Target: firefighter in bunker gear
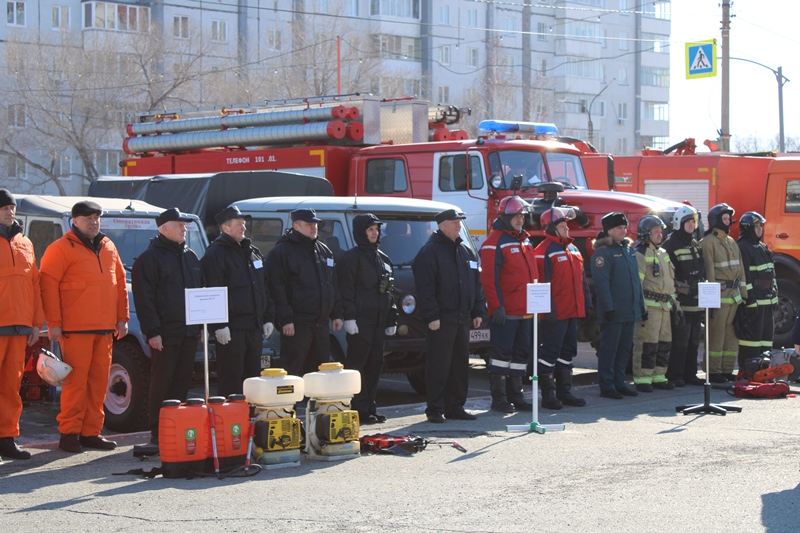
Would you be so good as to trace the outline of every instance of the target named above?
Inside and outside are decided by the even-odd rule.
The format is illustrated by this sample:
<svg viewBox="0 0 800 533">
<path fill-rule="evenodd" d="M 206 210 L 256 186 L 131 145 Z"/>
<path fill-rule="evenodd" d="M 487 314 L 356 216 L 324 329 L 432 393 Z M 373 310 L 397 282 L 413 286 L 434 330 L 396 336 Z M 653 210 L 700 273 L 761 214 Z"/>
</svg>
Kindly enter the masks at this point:
<svg viewBox="0 0 800 533">
<path fill-rule="evenodd" d="M 709 228 L 700 243 L 704 259 L 708 282 L 718 282 L 721 286 L 721 308 L 710 310 L 709 331 L 709 381 L 713 383 L 724 383 L 729 379 L 733 379 L 733 370 L 737 361 L 738 341 L 734 331 L 733 322 L 737 307 L 743 304 L 747 297 L 746 279 L 739 249 L 734 240 L 728 235 L 731 224 L 736 222 L 732 218 L 736 211 L 727 204 L 723 203 L 713 206 L 708 214 Z"/>
<path fill-rule="evenodd" d="M 81 453 L 84 447 L 111 450 L 117 445 L 99 435 L 104 423 L 103 403 L 106 395 L 112 354 L 112 333 L 118 338 L 126 336 L 129 311 L 124 267 L 114 244 L 100 231 L 102 208 L 93 201 L 80 201 L 72 207 L 73 228 L 48 247 L 41 260 L 41 293 L 50 340 L 60 342 L 63 360 L 74 368 L 62 386 L 61 409 L 57 418 L 61 435 L 59 446 L 62 450 L 72 453 Z"/>
<path fill-rule="evenodd" d="M 603 230 L 593 244 L 594 250 L 591 267 L 597 302 L 597 313 L 601 328 L 601 339 L 598 354 L 598 374 L 602 398 L 621 399 L 625 396 L 639 396 L 636 391 L 626 386 L 625 371 L 631 355 L 635 322 L 641 321 L 645 313 L 641 282 L 638 276 L 638 266 L 635 254 L 626 235 L 628 220 L 622 212 L 612 212 L 602 218 Z"/>
<path fill-rule="evenodd" d="M 674 270 L 667 252 L 660 246 L 666 226 L 659 217 L 651 215 L 640 218 L 638 226 L 638 235 L 639 241 L 636 247 L 636 255 L 643 292 L 647 318 L 636 324 L 633 346 L 633 378 L 638 392 L 650 393 L 655 388 L 666 390 L 674 389 L 675 385 L 668 382 L 666 376 L 672 340 L 671 321 L 671 312 L 674 305 L 678 313 L 682 315 L 674 294 Z"/>
<path fill-rule="evenodd" d="M 22 234 L 22 228 L 16 220 L 16 199 L 7 189 L 0 189 L 0 236 L 4 242 L 0 247 L 0 291 L 4 296 L 4 304 L 0 313 L 0 457 L 29 460 L 31 453 L 20 449 L 14 440 L 20 435 L 19 420 L 22 410 L 22 400 L 19 393 L 24 371 L 26 345 L 33 345 L 38 339 L 43 320 L 39 283 L 39 272 L 36 265 L 33 245 L 29 239 Z"/>
<path fill-rule="evenodd" d="M 540 223 L 545 230 L 545 238 L 534 250 L 541 281 L 551 284 L 551 312 L 542 316 L 539 325 L 539 343 L 538 374 L 542 392 L 542 408 L 559 409 L 563 404 L 578 407 L 586 405 L 585 399 L 574 396 L 572 390 L 573 359 L 577 353 L 578 331 L 578 320 L 587 316 L 592 306 L 590 293 L 584 271 L 582 255 L 569 236 L 568 220 L 575 219 L 575 211 L 570 208 L 553 207 L 541 214 Z"/>
<path fill-rule="evenodd" d="M 704 381 L 697 377 L 697 362 L 702 333 L 703 310 L 698 307 L 698 282 L 705 282 L 705 267 L 701 248 L 694 235 L 698 222 L 698 212 L 692 207 L 687 205 L 678 209 L 673 217 L 673 231 L 665 241 L 663 247 L 668 253 L 675 272 L 675 282 L 677 298 L 684 315 L 683 321 L 673 319 L 672 328 L 672 344 L 667 375 L 668 380 L 678 387 L 688 385 L 703 385 Z"/>
<path fill-rule="evenodd" d="M 763 241 L 765 218 L 757 212 L 748 212 L 743 214 L 739 221 L 740 234 L 737 243 L 741 254 L 747 289 L 746 312 L 748 327 L 747 334 L 739 338 L 739 348 L 738 359 L 739 369 L 742 369 L 746 360 L 755 357 L 772 348 L 774 331 L 773 308 L 778 303 L 776 279 L 772 253 Z"/>
<path fill-rule="evenodd" d="M 539 277 L 534 257 L 534 248 L 529 240 L 530 235 L 523 229 L 525 218 L 530 211 L 530 204 L 518 196 L 502 198 L 499 207 L 500 216 L 493 222 L 492 230 L 480 249 L 482 270 L 480 276 L 486 297 L 490 318 L 491 354 L 488 366 L 492 399 L 491 410 L 510 414 L 513 410 L 532 411 L 532 404 L 524 400 L 522 385 L 532 348 L 532 315 L 527 314 L 527 284 L 532 283 Z"/>
</svg>

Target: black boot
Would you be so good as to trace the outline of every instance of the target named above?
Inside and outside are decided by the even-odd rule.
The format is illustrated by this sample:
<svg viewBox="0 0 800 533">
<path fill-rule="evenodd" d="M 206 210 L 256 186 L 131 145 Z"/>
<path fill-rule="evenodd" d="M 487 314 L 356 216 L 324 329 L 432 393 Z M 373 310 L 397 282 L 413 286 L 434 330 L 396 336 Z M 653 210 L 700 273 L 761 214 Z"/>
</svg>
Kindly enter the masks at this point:
<svg viewBox="0 0 800 533">
<path fill-rule="evenodd" d="M 490 387 L 492 398 L 491 410 L 503 413 L 512 413 L 515 411 L 514 406 L 509 403 L 506 393 L 507 380 L 507 376 L 498 374 L 490 374 Z"/>
<path fill-rule="evenodd" d="M 83 448 L 79 440 L 79 434 L 61 434 L 59 444 L 59 448 L 69 453 L 83 453 Z"/>
<path fill-rule="evenodd" d="M 0 456 L 7 458 L 20 459 L 31 459 L 31 453 L 20 449 L 16 443 L 13 437 L 4 437 L 0 439 Z"/>
<path fill-rule="evenodd" d="M 538 376 L 542 395 L 541 407 L 546 409 L 557 410 L 562 408 L 562 404 L 556 396 L 554 377 L 553 373 L 546 374 L 542 374 Z"/>
<path fill-rule="evenodd" d="M 507 389 L 508 399 L 513 405 L 517 411 L 531 412 L 533 408 L 533 405 L 524 399 L 524 392 L 522 384 L 522 376 L 511 377 L 510 375 L 507 379 Z"/>
<path fill-rule="evenodd" d="M 581 407 L 586 405 L 586 400 L 575 396 L 571 393 L 572 385 L 572 380 L 573 374 L 572 369 L 566 368 L 561 368 L 555 370 L 556 392 L 556 396 L 564 405 L 571 406 Z"/>
</svg>

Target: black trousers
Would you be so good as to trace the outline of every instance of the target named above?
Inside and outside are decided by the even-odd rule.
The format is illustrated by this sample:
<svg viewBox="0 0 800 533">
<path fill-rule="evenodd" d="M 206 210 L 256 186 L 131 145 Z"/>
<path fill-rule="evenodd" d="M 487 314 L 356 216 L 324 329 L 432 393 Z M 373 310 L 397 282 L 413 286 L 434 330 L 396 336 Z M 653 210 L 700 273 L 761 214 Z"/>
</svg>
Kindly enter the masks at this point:
<svg viewBox="0 0 800 533">
<path fill-rule="evenodd" d="M 243 379 L 259 376 L 261 371 L 262 335 L 262 328 L 253 329 L 230 329 L 231 339 L 227 345 L 216 344 L 216 360 L 218 379 L 218 395 L 226 398 L 231 394 L 243 394 Z"/>
<path fill-rule="evenodd" d="M 385 327 L 359 325 L 359 333 L 355 335 L 347 335 L 348 348 L 345 366 L 350 369 L 358 370 L 361 374 L 361 391 L 353 397 L 351 404 L 352 408 L 358 411 L 361 418 L 377 413 L 376 397 L 383 364 L 385 332 Z"/>
<path fill-rule="evenodd" d="M 469 352 L 469 339 L 470 323 L 455 324 L 441 323 L 440 329 L 435 331 L 429 329 L 426 333 L 426 389 L 427 401 L 426 416 L 437 413 L 446 415 L 461 411 L 466 401 L 468 388 Z"/>
<path fill-rule="evenodd" d="M 317 371 L 320 364 L 331 361 L 330 349 L 329 322 L 325 321 L 320 323 L 302 323 L 294 322 L 295 334 L 291 337 L 281 334 L 281 364 L 288 374 L 301 377 L 306 373 Z"/>
<path fill-rule="evenodd" d="M 155 437 L 158 433 L 159 415 L 162 402 L 168 399 L 176 399 L 185 402 L 190 387 L 195 358 L 198 348 L 199 337 L 163 337 L 162 341 L 164 345 L 161 351 L 151 349 L 151 374 L 149 396 L 149 420 L 151 431 Z"/>
<path fill-rule="evenodd" d="M 669 380 L 696 378 L 697 370 L 698 352 L 702 334 L 702 321 L 706 311 L 693 311 L 684 313 L 684 323 L 677 327 L 673 322 L 672 331 L 672 344 L 668 367 L 666 375 Z"/>
</svg>

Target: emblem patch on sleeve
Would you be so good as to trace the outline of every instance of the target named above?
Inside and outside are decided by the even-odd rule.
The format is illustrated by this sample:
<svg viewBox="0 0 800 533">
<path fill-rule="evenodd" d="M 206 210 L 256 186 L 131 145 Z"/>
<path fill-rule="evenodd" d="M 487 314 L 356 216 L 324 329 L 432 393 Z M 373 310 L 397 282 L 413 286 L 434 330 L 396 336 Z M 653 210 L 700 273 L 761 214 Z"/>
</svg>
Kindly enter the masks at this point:
<svg viewBox="0 0 800 533">
<path fill-rule="evenodd" d="M 603 257 L 602 256 L 598 256 L 595 260 L 595 265 L 599 268 L 603 267 L 605 262 Z"/>
</svg>

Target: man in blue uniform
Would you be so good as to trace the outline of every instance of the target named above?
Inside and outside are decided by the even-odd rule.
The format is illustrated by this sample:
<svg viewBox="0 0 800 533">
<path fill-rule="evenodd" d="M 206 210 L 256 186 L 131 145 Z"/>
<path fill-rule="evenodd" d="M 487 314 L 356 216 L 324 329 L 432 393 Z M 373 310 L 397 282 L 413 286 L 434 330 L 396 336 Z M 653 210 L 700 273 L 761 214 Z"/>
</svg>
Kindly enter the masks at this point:
<svg viewBox="0 0 800 533">
<path fill-rule="evenodd" d="M 626 386 L 625 371 L 631 355 L 635 322 L 646 320 L 643 296 L 636 257 L 630 241 L 626 236 L 628 221 L 624 213 L 612 212 L 602 218 L 603 230 L 593 244 L 595 251 L 591 261 L 591 269 L 597 301 L 598 317 L 601 329 L 601 338 L 598 356 L 598 368 L 601 396 L 612 399 L 621 399 L 625 396 L 639 396 L 636 391 Z"/>
</svg>

